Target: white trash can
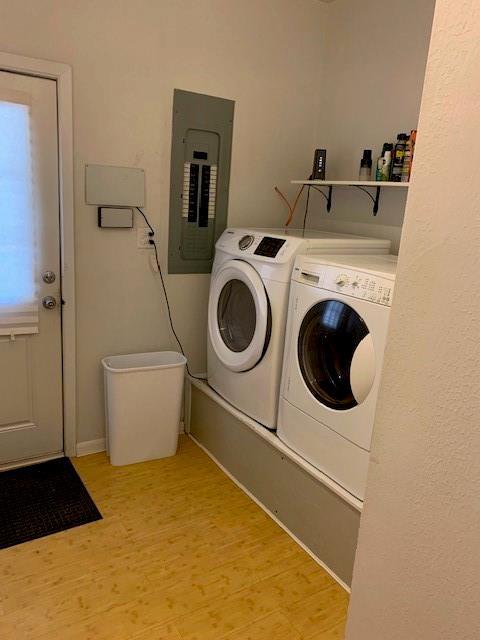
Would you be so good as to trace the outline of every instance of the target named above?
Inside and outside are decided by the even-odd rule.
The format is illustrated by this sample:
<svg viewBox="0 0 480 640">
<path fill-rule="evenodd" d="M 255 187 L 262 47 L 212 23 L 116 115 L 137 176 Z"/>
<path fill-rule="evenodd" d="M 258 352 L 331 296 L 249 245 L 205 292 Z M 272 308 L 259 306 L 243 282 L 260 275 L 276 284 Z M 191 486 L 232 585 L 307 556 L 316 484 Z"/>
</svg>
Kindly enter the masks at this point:
<svg viewBox="0 0 480 640">
<path fill-rule="evenodd" d="M 165 351 L 138 354 L 111 356 L 102 359 L 105 383 L 105 405 L 107 428 L 107 451 L 112 465 L 123 465 L 175 455 L 177 449 L 186 358 L 181 353 Z"/>
</svg>

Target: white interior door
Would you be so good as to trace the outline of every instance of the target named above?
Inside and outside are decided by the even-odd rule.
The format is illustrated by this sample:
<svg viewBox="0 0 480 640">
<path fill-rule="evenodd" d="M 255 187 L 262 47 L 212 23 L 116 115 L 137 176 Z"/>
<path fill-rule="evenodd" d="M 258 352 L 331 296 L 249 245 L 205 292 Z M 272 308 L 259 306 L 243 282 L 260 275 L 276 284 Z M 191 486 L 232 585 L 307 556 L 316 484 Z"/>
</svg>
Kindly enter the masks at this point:
<svg viewBox="0 0 480 640">
<path fill-rule="evenodd" d="M 63 449 L 61 302 L 59 219 L 59 191 L 56 81 L 5 72 L 0 72 L 0 464 L 61 453 Z"/>
</svg>

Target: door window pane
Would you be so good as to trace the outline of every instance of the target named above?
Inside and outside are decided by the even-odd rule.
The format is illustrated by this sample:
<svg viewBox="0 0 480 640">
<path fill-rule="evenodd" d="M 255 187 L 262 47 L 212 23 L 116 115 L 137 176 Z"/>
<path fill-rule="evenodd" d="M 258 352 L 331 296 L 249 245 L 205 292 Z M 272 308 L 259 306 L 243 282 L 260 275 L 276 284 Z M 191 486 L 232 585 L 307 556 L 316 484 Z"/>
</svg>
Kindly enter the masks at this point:
<svg viewBox="0 0 480 640">
<path fill-rule="evenodd" d="M 335 300 L 327 300 L 317 304 L 308 311 L 301 325 L 298 341 L 298 358 L 302 375 L 308 388 L 315 398 L 328 407 L 339 410 L 347 410 L 357 405 L 350 383 L 350 369 L 354 352 L 361 341 L 369 332 L 365 323 L 355 310 L 343 302 Z"/>
<path fill-rule="evenodd" d="M 14 101 L 2 100 L 0 95 L 0 322 L 11 324 L 10 318 L 21 317 L 26 311 L 31 313 L 36 297 L 35 270 L 35 220 L 32 193 L 32 171 L 30 129 L 30 106 Z"/>
<path fill-rule="evenodd" d="M 243 351 L 248 347 L 252 340 L 255 332 L 256 324 L 256 311 L 254 299 L 247 285 L 236 279 L 232 279 L 223 288 L 220 294 L 217 309 L 217 317 L 218 325 L 222 339 L 229 349 L 234 352 L 239 352 Z"/>
</svg>

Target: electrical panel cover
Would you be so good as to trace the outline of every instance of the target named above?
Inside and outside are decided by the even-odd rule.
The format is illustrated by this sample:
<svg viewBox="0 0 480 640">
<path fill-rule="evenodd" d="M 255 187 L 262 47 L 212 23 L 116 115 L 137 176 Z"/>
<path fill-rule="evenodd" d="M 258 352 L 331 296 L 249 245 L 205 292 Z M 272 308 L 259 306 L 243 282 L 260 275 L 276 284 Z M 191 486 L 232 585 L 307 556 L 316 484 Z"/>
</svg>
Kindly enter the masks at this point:
<svg viewBox="0 0 480 640">
<path fill-rule="evenodd" d="M 226 227 L 227 217 L 234 102 L 228 100 L 175 89 L 173 106 L 169 238 L 169 273 L 210 273 L 213 261 L 215 242 Z"/>
</svg>

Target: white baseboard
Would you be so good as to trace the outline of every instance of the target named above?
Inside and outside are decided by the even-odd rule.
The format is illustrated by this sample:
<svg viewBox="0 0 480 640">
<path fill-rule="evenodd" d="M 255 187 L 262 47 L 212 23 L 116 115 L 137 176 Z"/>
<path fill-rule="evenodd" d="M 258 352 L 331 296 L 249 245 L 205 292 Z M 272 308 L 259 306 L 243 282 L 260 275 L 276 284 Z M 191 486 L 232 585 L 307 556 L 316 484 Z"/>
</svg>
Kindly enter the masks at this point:
<svg viewBox="0 0 480 640">
<path fill-rule="evenodd" d="M 95 453 L 102 452 L 106 450 L 106 438 L 102 438 L 88 441 L 78 442 L 76 448 L 76 453 L 77 457 L 89 455 Z"/>
</svg>

